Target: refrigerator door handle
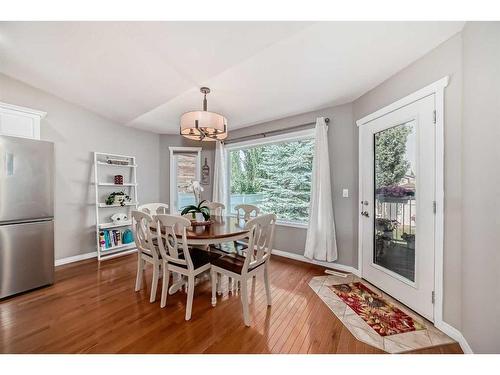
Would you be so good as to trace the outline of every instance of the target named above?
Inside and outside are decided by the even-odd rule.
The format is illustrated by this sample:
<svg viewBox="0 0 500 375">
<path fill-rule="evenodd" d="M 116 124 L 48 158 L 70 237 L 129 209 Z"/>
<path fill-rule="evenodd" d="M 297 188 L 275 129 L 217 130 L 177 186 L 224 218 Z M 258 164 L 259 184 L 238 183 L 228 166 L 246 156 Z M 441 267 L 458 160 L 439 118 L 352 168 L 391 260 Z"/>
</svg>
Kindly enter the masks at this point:
<svg viewBox="0 0 500 375">
<path fill-rule="evenodd" d="M 29 219 L 18 220 L 6 221 L 0 222 L 0 226 L 10 225 L 25 224 L 41 222 L 49 221 L 53 221 L 54 219 L 54 217 L 52 216 L 50 217 L 37 218 Z"/>
</svg>

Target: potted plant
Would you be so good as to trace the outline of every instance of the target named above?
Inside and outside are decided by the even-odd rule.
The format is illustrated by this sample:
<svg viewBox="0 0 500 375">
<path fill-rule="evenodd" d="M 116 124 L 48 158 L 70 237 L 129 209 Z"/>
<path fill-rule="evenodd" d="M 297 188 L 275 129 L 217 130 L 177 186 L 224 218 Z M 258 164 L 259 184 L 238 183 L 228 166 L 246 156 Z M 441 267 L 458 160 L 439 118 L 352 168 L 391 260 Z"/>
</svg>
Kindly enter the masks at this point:
<svg viewBox="0 0 500 375">
<path fill-rule="evenodd" d="M 106 199 L 106 205 L 116 205 L 125 206 L 125 204 L 131 200 L 130 196 L 129 196 L 124 192 L 112 192 Z"/>
<path fill-rule="evenodd" d="M 202 200 L 198 205 L 189 205 L 183 208 L 181 215 L 191 214 L 192 216 L 192 220 L 199 222 L 206 221 L 210 220 L 210 211 L 208 207 L 203 205 L 206 200 Z"/>
<path fill-rule="evenodd" d="M 397 220 L 393 220 L 386 218 L 376 218 L 376 230 L 386 233 L 391 233 L 397 228 L 398 224 L 399 224 Z"/>
<path fill-rule="evenodd" d="M 376 199 L 380 202 L 405 202 L 409 200 L 414 199 L 415 195 L 415 190 L 410 188 L 395 185 L 393 186 L 383 186 L 376 189 Z"/>
<path fill-rule="evenodd" d="M 402 239 L 407 242 L 407 247 L 410 249 L 414 250 L 415 248 L 415 234 L 411 234 L 404 232 L 401 236 Z"/>
</svg>

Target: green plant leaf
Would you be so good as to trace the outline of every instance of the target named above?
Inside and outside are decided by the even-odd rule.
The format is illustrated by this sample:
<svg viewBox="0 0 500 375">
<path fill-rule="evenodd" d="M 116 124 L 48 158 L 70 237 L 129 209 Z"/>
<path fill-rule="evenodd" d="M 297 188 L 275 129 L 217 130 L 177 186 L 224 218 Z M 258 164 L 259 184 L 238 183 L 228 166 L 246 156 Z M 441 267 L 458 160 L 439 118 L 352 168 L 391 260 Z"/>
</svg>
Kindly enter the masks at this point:
<svg viewBox="0 0 500 375">
<path fill-rule="evenodd" d="M 191 212 L 196 212 L 197 208 L 197 207 L 193 205 L 189 205 L 185 207 L 184 207 L 181 213 L 181 215 L 184 215 Z"/>
<path fill-rule="evenodd" d="M 206 200 L 202 200 L 198 205 L 198 207 L 197 205 L 198 209 L 200 209 L 203 203 L 207 201 Z"/>
</svg>

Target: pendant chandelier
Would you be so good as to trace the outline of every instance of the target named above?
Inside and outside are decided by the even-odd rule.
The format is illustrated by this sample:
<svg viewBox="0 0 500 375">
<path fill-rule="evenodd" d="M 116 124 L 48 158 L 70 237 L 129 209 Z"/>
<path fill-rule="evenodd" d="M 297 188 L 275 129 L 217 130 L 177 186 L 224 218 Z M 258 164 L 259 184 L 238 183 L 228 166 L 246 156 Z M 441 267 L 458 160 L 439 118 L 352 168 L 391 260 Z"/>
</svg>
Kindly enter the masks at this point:
<svg viewBox="0 0 500 375">
<path fill-rule="evenodd" d="M 206 87 L 201 87 L 200 92 L 204 95 L 203 104 L 203 110 L 193 111 L 185 113 L 181 116 L 180 123 L 180 134 L 189 139 L 201 141 L 209 141 L 224 140 L 227 136 L 227 119 L 223 116 L 217 113 L 207 111 L 207 100 L 206 95 L 210 93 L 210 89 Z"/>
</svg>

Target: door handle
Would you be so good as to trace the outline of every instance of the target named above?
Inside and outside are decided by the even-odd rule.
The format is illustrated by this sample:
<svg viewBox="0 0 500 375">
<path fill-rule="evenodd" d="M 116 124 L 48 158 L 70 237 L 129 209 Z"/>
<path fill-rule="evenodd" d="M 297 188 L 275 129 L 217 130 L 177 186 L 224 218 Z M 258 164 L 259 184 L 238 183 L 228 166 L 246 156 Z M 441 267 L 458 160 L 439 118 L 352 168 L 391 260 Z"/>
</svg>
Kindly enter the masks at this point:
<svg viewBox="0 0 500 375">
<path fill-rule="evenodd" d="M 364 209 L 363 205 L 364 206 L 368 206 L 369 204 L 369 202 L 365 200 L 363 201 L 361 201 L 362 210 L 361 215 L 367 217 L 369 217 L 369 215 L 368 211 L 362 209 Z"/>
</svg>

